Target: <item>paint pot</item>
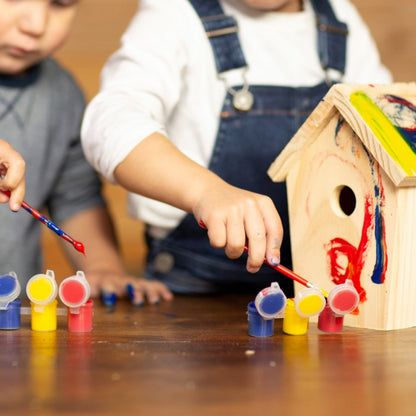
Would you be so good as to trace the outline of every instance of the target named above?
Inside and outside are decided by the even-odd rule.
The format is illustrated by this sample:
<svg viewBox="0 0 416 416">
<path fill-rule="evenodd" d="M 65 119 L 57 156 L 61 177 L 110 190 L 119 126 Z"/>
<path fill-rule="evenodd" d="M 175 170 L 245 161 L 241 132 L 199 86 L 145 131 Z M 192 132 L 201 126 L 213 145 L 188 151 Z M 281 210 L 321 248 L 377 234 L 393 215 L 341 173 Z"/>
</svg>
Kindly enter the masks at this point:
<svg viewBox="0 0 416 416">
<path fill-rule="evenodd" d="M 277 282 L 273 282 L 270 287 L 268 287 L 260 291 L 257 295 L 254 302 L 258 312 L 263 318 L 268 319 L 273 319 L 279 317 L 279 315 L 283 313 L 287 303 L 287 299 L 285 295 Z"/>
<path fill-rule="evenodd" d="M 321 291 L 319 287 L 316 286 L 308 288 L 302 290 L 297 293 L 294 300 L 294 304 L 297 312 L 301 317 L 308 318 L 320 314 L 324 308 L 326 304 L 326 300 Z"/>
<path fill-rule="evenodd" d="M 57 326 L 57 301 L 56 299 L 51 302 L 45 305 L 41 305 L 31 302 L 31 327 L 33 331 L 52 331 L 56 330 Z"/>
<path fill-rule="evenodd" d="M 303 335 L 307 333 L 308 328 L 309 318 L 301 316 L 298 312 L 295 306 L 295 303 L 293 299 L 287 299 L 287 303 L 284 315 L 283 322 L 283 332 L 290 335 Z"/>
<path fill-rule="evenodd" d="M 248 321 L 248 335 L 255 337 L 268 337 L 273 335 L 274 329 L 274 319 L 266 319 L 261 316 L 258 311 L 256 307 L 255 302 L 251 301 L 248 305 L 247 309 Z"/>
<path fill-rule="evenodd" d="M 0 309 L 0 330 L 12 330 L 19 329 L 21 324 L 21 315 L 20 311 L 21 307 L 21 299 L 16 299 L 8 303 L 7 309 Z"/>
<path fill-rule="evenodd" d="M 42 306 L 50 303 L 56 298 L 57 292 L 57 285 L 55 279 L 54 272 L 50 270 L 47 270 L 46 274 L 38 274 L 33 276 L 27 283 L 26 288 L 26 292 L 28 297 L 33 304 Z"/>
<path fill-rule="evenodd" d="M 359 295 L 353 284 L 352 280 L 347 279 L 345 283 L 338 285 L 331 290 L 328 296 L 328 304 L 336 315 L 342 316 L 347 314 L 355 310 L 359 303 Z"/>
<path fill-rule="evenodd" d="M 91 332 L 93 325 L 93 301 L 90 299 L 84 304 L 78 308 L 77 307 L 77 312 L 73 312 L 72 308 L 68 308 L 67 323 L 69 332 Z"/>
<path fill-rule="evenodd" d="M 342 331 L 343 327 L 343 316 L 335 314 L 335 313 L 327 303 L 325 307 L 320 314 L 318 320 L 318 329 L 325 332 L 338 332 Z"/>
<path fill-rule="evenodd" d="M 5 310 L 11 302 L 15 300 L 19 296 L 21 289 L 21 287 L 15 272 L 12 271 L 7 274 L 0 276 L 0 310 Z"/>
<path fill-rule="evenodd" d="M 77 271 L 76 275 L 68 277 L 62 281 L 59 287 L 59 296 L 61 300 L 67 307 L 71 309 L 71 312 L 76 313 L 76 310 L 86 303 L 90 296 L 90 287 L 88 281 L 86 280 L 84 272 L 80 271 Z"/>
<path fill-rule="evenodd" d="M 12 271 L 7 274 L 0 276 L 0 330 L 12 330 L 20 328 L 21 318 L 20 319 L 21 311 L 21 300 L 17 298 L 21 291 L 21 287 L 15 272 Z"/>
</svg>

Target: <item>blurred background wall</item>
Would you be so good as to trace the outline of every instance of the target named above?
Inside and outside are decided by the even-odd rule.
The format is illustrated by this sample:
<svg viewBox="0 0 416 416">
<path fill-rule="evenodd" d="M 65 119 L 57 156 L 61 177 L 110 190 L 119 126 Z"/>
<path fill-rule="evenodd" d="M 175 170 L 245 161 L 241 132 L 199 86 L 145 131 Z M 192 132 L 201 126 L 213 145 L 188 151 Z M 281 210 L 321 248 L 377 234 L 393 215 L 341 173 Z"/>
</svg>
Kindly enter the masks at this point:
<svg viewBox="0 0 416 416">
<path fill-rule="evenodd" d="M 99 75 L 102 67 L 109 55 L 118 48 L 120 37 L 138 7 L 138 0 L 82 0 L 75 26 L 69 40 L 62 50 L 57 53 L 57 57 L 75 76 L 85 91 L 88 101 L 97 93 L 99 86 Z M 395 81 L 416 81 L 416 52 L 413 44 L 416 40 L 415 28 L 416 0 L 352 0 L 369 27 L 378 45 L 383 62 L 392 71 Z M 126 196 L 124 191 L 115 186 L 105 184 L 105 191 L 115 222 L 123 256 L 129 270 L 136 274 L 140 271 L 145 253 L 142 236 L 143 225 L 127 216 L 125 204 Z M 47 229 L 44 234 L 44 243 L 46 247 L 46 267 L 58 271 L 61 277 L 69 276 L 72 272 L 59 249 L 56 236 Z"/>
</svg>

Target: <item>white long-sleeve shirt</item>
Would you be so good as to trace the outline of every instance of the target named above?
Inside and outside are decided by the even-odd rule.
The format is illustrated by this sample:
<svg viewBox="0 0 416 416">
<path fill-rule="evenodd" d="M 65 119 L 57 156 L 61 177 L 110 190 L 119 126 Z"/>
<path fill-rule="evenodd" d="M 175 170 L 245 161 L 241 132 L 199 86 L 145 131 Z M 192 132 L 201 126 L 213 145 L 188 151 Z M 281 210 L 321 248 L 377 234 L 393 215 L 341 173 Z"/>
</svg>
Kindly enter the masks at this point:
<svg viewBox="0 0 416 416">
<path fill-rule="evenodd" d="M 208 165 L 215 142 L 221 108 L 226 92 L 225 82 L 218 77 L 213 53 L 201 23 L 188 0 L 141 0 L 139 9 L 122 38 L 122 46 L 110 58 L 103 69 L 100 92 L 88 106 L 82 128 L 83 148 L 90 163 L 110 182 L 114 182 L 114 170 L 140 141 L 155 132 L 162 132 L 185 154 L 203 166 Z M 263 12 L 253 11 L 236 0 L 221 0 L 225 14 L 235 16 L 239 27 L 239 37 L 248 66 L 246 77 L 250 85 L 311 86 L 321 83 L 325 77 L 319 61 L 315 15 L 308 0 L 304 1 L 304 10 L 297 13 Z M 381 63 L 376 46 L 365 24 L 349 0 L 330 0 L 337 17 L 348 25 L 346 70 L 342 83 L 391 83 L 391 74 Z M 138 195 L 131 195 L 129 201 L 129 213 L 159 230 L 171 229 L 177 225 L 186 213 L 173 207 Z M 233 70 L 225 74 L 228 85 L 242 84 L 242 70 Z"/>
</svg>

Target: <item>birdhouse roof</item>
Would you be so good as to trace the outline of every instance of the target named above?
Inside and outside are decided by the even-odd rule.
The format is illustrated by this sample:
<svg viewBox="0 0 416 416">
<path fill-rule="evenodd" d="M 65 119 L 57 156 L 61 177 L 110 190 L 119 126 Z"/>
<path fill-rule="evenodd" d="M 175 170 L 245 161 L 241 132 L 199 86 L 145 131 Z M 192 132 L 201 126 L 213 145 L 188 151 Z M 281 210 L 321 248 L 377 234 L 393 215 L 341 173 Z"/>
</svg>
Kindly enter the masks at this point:
<svg viewBox="0 0 416 416">
<path fill-rule="evenodd" d="M 285 180 L 290 170 L 301 157 L 303 152 L 317 139 L 329 121 L 333 118 L 342 116 L 396 186 L 416 186 L 416 83 L 393 83 L 395 84 L 377 85 L 337 84 L 333 86 L 270 167 L 268 171 L 269 176 L 276 182 Z"/>
</svg>

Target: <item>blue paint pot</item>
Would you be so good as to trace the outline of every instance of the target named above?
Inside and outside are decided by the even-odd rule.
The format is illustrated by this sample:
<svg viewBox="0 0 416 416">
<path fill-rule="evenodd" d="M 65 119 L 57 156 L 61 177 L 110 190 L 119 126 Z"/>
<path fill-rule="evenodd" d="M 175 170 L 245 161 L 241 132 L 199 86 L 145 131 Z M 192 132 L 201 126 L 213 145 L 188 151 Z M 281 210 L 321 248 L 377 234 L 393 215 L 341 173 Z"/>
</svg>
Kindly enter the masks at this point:
<svg viewBox="0 0 416 416">
<path fill-rule="evenodd" d="M 21 299 L 16 299 L 9 303 L 6 309 L 0 309 L 0 330 L 12 330 L 19 329 L 21 324 L 20 312 L 21 306 Z"/>
<path fill-rule="evenodd" d="M 267 337 L 273 335 L 274 329 L 274 319 L 266 319 L 261 316 L 258 311 L 253 300 L 248 305 L 247 311 L 248 319 L 248 335 L 256 337 Z"/>
<path fill-rule="evenodd" d="M 270 287 L 268 287 L 259 292 L 256 297 L 254 302 L 258 312 L 263 318 L 268 319 L 273 319 L 278 317 L 282 315 L 286 307 L 287 299 L 285 295 L 277 282 L 273 282 Z"/>
<path fill-rule="evenodd" d="M 9 272 L 9 274 L 1 275 L 0 278 L 0 310 L 3 310 L 7 308 L 9 304 L 13 301 L 19 296 L 21 289 L 17 276 L 15 272 Z"/>
</svg>

